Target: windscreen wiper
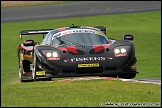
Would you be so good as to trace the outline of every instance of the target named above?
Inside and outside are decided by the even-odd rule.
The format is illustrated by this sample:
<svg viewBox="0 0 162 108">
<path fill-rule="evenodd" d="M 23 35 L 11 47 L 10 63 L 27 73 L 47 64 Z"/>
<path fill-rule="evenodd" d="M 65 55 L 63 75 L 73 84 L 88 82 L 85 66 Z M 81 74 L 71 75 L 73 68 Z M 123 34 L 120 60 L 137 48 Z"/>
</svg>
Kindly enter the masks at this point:
<svg viewBox="0 0 162 108">
<path fill-rule="evenodd" d="M 55 38 L 61 42 L 62 43 L 68 45 L 70 45 L 65 42 L 69 42 L 75 45 L 78 45 L 82 47 L 86 47 L 85 46 L 79 43 L 68 40 L 60 38 L 61 37 Z"/>
</svg>

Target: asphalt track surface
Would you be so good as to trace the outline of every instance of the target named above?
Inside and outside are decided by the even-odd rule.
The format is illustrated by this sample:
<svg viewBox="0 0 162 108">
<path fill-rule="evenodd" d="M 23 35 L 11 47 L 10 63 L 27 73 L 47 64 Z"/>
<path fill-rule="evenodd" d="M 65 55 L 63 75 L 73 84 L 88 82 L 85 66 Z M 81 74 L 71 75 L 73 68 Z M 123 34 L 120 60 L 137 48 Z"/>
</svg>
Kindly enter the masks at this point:
<svg viewBox="0 0 162 108">
<path fill-rule="evenodd" d="M 161 1 L 81 1 L 83 2 L 78 2 L 67 4 L 52 5 L 40 6 L 34 6 L 18 8 L 15 8 L 1 9 L 1 22 L 15 22 L 22 21 L 39 20 L 56 19 L 60 19 L 74 17 L 94 16 L 103 15 L 113 14 L 130 13 L 138 12 L 155 11 L 161 11 Z M 144 82 L 142 81 L 156 83 L 161 84 L 161 79 L 135 79 L 134 81 L 139 82 Z M 134 82 L 133 81 L 129 81 L 132 82 Z"/>
<path fill-rule="evenodd" d="M 52 5 L 40 6 L 34 6 L 19 8 L 15 8 L 1 9 L 1 22 L 5 22 L 22 21 L 36 20 L 49 19 L 59 19 L 72 17 L 76 17 L 93 16 L 112 14 L 127 13 L 137 12 L 144 11 L 154 11 L 161 10 L 161 1 L 81 1 L 83 2 L 78 2 L 67 4 Z"/>
</svg>

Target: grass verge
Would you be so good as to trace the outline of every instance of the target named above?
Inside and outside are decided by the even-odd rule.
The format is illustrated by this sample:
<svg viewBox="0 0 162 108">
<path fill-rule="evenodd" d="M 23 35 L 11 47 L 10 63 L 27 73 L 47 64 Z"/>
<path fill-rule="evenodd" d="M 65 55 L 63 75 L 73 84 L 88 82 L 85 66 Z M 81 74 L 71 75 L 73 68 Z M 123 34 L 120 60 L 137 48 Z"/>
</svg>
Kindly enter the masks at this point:
<svg viewBox="0 0 162 108">
<path fill-rule="evenodd" d="M 79 107 L 86 107 L 84 106 L 91 107 L 98 107 L 101 102 L 103 106 L 107 106 L 106 105 L 107 102 L 112 103 L 119 103 L 117 102 L 124 103 L 150 103 L 160 105 L 160 97 L 161 99 L 160 86 L 158 85 L 146 84 L 138 83 L 124 82 L 117 80 L 95 80 L 91 81 L 84 81 L 62 82 L 42 82 L 42 81 L 35 83 L 30 83 L 8 84 L 3 86 L 1 93 L 3 94 L 1 98 L 1 100 L 2 106 L 13 107 L 23 107 L 27 106 L 32 107 L 36 107 L 40 106 L 45 107 L 70 107 L 74 106 Z"/>
</svg>

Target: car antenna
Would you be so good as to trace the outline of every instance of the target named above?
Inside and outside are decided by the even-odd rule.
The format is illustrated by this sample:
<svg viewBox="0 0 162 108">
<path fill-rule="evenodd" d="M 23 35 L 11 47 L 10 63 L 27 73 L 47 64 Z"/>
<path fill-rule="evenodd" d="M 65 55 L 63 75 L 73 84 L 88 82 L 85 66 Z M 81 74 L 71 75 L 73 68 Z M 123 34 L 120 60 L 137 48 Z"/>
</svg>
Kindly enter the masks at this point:
<svg viewBox="0 0 162 108">
<path fill-rule="evenodd" d="M 74 28 L 74 24 L 72 24 L 73 29 Z"/>
</svg>

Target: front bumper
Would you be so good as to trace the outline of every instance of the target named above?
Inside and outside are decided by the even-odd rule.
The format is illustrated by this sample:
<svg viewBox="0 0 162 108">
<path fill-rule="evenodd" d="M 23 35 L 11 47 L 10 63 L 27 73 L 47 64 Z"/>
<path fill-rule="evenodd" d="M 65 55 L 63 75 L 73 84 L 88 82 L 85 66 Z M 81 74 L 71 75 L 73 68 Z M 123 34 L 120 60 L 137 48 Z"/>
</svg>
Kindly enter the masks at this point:
<svg viewBox="0 0 162 108">
<path fill-rule="evenodd" d="M 107 75 L 111 75 L 128 74 L 135 74 L 140 73 L 136 71 L 136 65 L 133 65 L 129 67 L 123 68 L 124 67 L 110 66 L 102 66 L 102 65 L 99 67 L 85 67 L 79 68 L 76 66 L 75 68 L 74 64 L 72 67 L 61 68 L 63 67 L 52 68 L 46 67 L 48 66 L 41 65 L 45 71 L 41 72 L 36 72 L 39 74 L 35 74 L 39 77 L 49 77 L 53 78 L 58 77 L 64 77 L 81 76 L 94 76 Z"/>
</svg>

